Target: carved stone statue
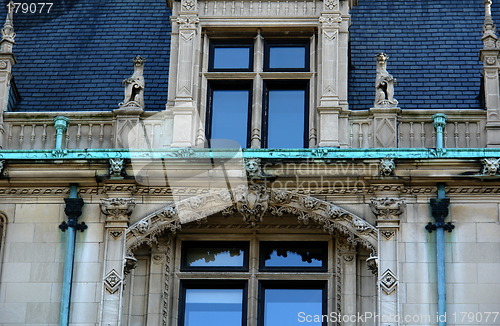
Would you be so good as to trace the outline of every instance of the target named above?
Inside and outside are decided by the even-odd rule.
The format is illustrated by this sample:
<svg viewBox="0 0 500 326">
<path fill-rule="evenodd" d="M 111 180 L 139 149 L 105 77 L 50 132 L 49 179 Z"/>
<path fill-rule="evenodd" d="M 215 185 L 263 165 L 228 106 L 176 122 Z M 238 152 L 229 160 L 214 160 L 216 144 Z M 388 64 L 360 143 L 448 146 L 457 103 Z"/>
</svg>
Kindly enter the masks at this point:
<svg viewBox="0 0 500 326">
<path fill-rule="evenodd" d="M 134 65 L 134 72 L 132 76 L 122 81 L 122 85 L 125 86 L 124 102 L 119 104 L 121 108 L 122 107 L 137 107 L 144 108 L 144 94 L 145 82 L 143 74 L 144 68 L 144 64 L 146 61 L 146 59 L 141 57 L 142 56 L 138 56 L 133 59 Z"/>
<path fill-rule="evenodd" d="M 384 53 L 379 53 L 376 57 L 377 61 L 376 76 L 375 86 L 376 90 L 375 101 L 375 107 L 397 107 L 398 101 L 394 97 L 394 87 L 397 83 L 395 78 L 391 75 L 390 75 L 386 69 L 387 60 L 390 59 L 388 55 Z"/>
</svg>

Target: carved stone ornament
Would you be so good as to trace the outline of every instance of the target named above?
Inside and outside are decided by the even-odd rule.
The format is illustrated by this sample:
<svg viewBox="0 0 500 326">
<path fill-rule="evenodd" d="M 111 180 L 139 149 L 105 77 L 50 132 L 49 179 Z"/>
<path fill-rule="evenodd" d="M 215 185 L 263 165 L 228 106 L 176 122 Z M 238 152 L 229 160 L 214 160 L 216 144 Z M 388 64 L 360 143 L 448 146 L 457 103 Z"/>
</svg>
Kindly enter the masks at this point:
<svg viewBox="0 0 500 326">
<path fill-rule="evenodd" d="M 489 40 L 493 40 L 493 44 L 497 39 L 496 30 L 496 26 L 494 23 L 491 13 L 491 9 L 492 1 L 490 0 L 486 0 L 484 1 L 485 13 L 485 17 L 483 25 L 483 34 L 482 38 L 486 48 L 486 41 Z"/>
<path fill-rule="evenodd" d="M 184 11 L 195 11 L 196 9 L 197 1 L 195 0 L 181 0 L 181 10 Z"/>
<path fill-rule="evenodd" d="M 397 107 L 399 102 L 394 98 L 394 87 L 397 83 L 396 79 L 390 74 L 388 72 L 386 68 L 389 57 L 386 53 L 379 53 L 376 57 L 377 62 L 376 73 L 375 90 L 376 94 L 374 103 L 375 107 Z"/>
<path fill-rule="evenodd" d="M 254 224 L 262 221 L 264 215 L 268 209 L 269 201 L 269 194 L 263 190 L 262 186 L 250 184 L 248 190 L 241 193 L 239 195 L 237 198 L 236 207 L 240 214 L 243 215 L 244 221 L 252 225 L 256 225 Z"/>
<path fill-rule="evenodd" d="M 343 255 L 344 261 L 348 262 L 352 262 L 354 260 L 354 256 L 352 255 Z"/>
<path fill-rule="evenodd" d="M 485 61 L 488 65 L 495 65 L 497 61 L 497 57 L 493 56 L 486 56 Z"/>
<path fill-rule="evenodd" d="M 6 161 L 4 160 L 0 160 L 0 175 L 2 175 L 4 170 Z"/>
<path fill-rule="evenodd" d="M 136 56 L 133 60 L 134 64 L 134 72 L 132 76 L 122 81 L 122 85 L 125 87 L 124 96 L 124 101 L 119 104 L 120 108 L 144 108 L 144 96 L 145 82 L 143 74 L 144 72 L 144 64 L 146 61 L 146 59 L 140 56 Z"/>
<path fill-rule="evenodd" d="M 380 234 L 387 240 L 388 240 L 392 239 L 395 236 L 396 232 L 394 231 L 382 230 L 381 232 L 380 230 Z"/>
<path fill-rule="evenodd" d="M 111 177 L 121 177 L 124 166 L 124 159 L 122 158 L 113 158 L 108 160 L 110 165 L 109 169 L 109 173 Z"/>
<path fill-rule="evenodd" d="M 182 16 L 178 16 L 176 21 L 180 26 L 178 27 L 186 29 L 194 29 L 199 22 L 199 18 L 197 16 L 181 15 Z"/>
<path fill-rule="evenodd" d="M 9 66 L 8 65 L 7 61 L 0 61 L 0 69 L 5 69 Z"/>
<path fill-rule="evenodd" d="M 390 176 L 394 175 L 394 171 L 396 167 L 395 162 L 394 164 L 394 159 L 390 158 L 384 158 L 380 160 L 379 167 L 379 172 L 381 176 Z"/>
<path fill-rule="evenodd" d="M 245 158 L 244 163 L 245 161 L 245 169 L 248 177 L 251 178 L 258 178 L 262 176 L 261 166 L 261 162 L 260 158 Z"/>
<path fill-rule="evenodd" d="M 4 53 L 12 53 L 12 44 L 16 44 L 14 40 L 17 34 L 14 31 L 13 19 L 14 17 L 15 6 L 12 0 L 8 5 L 7 16 L 4 25 L 2 29 L 1 52 Z"/>
<path fill-rule="evenodd" d="M 121 237 L 121 236 L 123 233 L 122 231 L 114 230 L 113 230 L 109 232 L 112 237 L 116 240 Z"/>
<path fill-rule="evenodd" d="M 483 165 L 482 173 L 485 175 L 493 176 L 497 174 L 498 174 L 500 166 L 500 158 L 484 158 L 480 161 Z"/>
<path fill-rule="evenodd" d="M 397 198 L 391 198 L 388 197 L 384 198 L 371 198 L 370 206 L 373 213 L 376 215 L 377 219 L 384 220 L 398 220 L 400 215 L 403 213 L 406 205 L 403 199 Z"/>
<path fill-rule="evenodd" d="M 338 15 L 332 14 L 324 14 L 320 16 L 319 21 L 321 24 L 323 28 L 328 27 L 338 27 L 339 25 L 342 21 L 342 17 Z"/>
<path fill-rule="evenodd" d="M 114 220 L 128 220 L 128 219 L 132 212 L 135 207 L 135 199 L 131 198 L 112 198 L 110 199 L 101 199 L 101 210 L 109 219 Z"/>
<path fill-rule="evenodd" d="M 338 0 L 324 0 L 323 3 L 323 8 L 324 10 L 328 10 L 330 11 L 334 10 L 338 8 Z"/>
<path fill-rule="evenodd" d="M 379 257 L 370 255 L 370 256 L 366 261 L 368 269 L 375 275 L 378 275 L 378 258 Z"/>
<path fill-rule="evenodd" d="M 352 247 L 360 244 L 376 255 L 378 242 L 378 234 L 377 229 L 361 218 L 332 203 L 311 196 L 300 194 L 282 189 L 273 189 L 257 184 L 252 184 L 247 187 L 242 186 L 232 191 L 225 189 L 202 194 L 172 203 L 161 209 L 146 216 L 127 229 L 127 249 L 133 250 L 143 244 L 151 246 L 158 242 L 158 237 L 166 231 L 173 233 L 180 229 L 182 224 L 201 221 L 214 214 L 220 213 L 224 215 L 241 214 L 249 227 L 253 227 L 262 221 L 266 215 L 282 216 L 287 213 L 297 216 L 298 221 L 305 225 L 314 224 L 322 226 L 325 231 L 331 234 L 342 234 L 346 236 L 345 241 Z"/>
<path fill-rule="evenodd" d="M 387 269 L 382 275 L 380 278 L 380 284 L 383 291 L 388 295 L 392 294 L 397 287 L 398 285 L 398 280 L 395 274 L 389 269 Z"/>
<path fill-rule="evenodd" d="M 137 260 L 134 256 L 132 252 L 133 251 L 127 251 L 126 256 L 125 254 L 124 270 L 124 274 L 125 276 L 129 274 L 131 271 L 137 267 Z"/>
<path fill-rule="evenodd" d="M 119 274 L 113 269 L 106 276 L 104 280 L 105 290 L 111 294 L 112 294 L 116 293 L 119 289 L 122 283 L 122 280 Z"/>
</svg>

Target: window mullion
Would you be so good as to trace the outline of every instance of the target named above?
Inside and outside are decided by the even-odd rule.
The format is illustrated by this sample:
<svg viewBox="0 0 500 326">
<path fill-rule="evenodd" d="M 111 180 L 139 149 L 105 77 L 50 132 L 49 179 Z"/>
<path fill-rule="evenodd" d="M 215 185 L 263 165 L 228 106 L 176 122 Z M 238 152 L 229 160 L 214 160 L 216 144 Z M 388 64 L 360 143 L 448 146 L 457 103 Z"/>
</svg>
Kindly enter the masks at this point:
<svg viewBox="0 0 500 326">
<path fill-rule="evenodd" d="M 263 82 L 262 77 L 260 74 L 263 70 L 263 64 L 264 56 L 263 58 L 264 48 L 264 40 L 259 31 L 257 36 L 255 37 L 254 50 L 254 70 L 256 73 L 254 80 L 253 90 L 254 89 L 252 105 L 251 144 L 251 148 L 262 148 L 261 140 L 262 142 L 262 111 L 263 107 L 262 102 Z"/>
</svg>

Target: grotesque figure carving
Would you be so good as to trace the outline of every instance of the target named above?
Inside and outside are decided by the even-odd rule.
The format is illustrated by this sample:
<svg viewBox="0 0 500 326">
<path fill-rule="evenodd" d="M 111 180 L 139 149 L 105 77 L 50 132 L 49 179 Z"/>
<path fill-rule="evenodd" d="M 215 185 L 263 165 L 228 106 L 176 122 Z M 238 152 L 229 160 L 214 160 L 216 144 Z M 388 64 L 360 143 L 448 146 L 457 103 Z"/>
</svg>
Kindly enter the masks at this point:
<svg viewBox="0 0 500 326">
<path fill-rule="evenodd" d="M 116 158 L 114 159 L 110 159 L 109 161 L 110 165 L 109 172 L 111 177 L 120 177 L 121 175 L 124 164 L 124 159 L 120 158 Z"/>
<path fill-rule="evenodd" d="M 483 165 L 483 171 L 482 171 L 484 175 L 488 175 L 492 176 L 496 175 L 499 171 L 500 167 L 500 158 L 485 158 L 481 160 L 481 161 Z"/>
<path fill-rule="evenodd" d="M 379 53 L 376 57 L 377 61 L 376 76 L 375 86 L 376 90 L 375 103 L 375 107 L 395 107 L 398 105 L 398 101 L 394 97 L 394 87 L 397 83 L 395 78 L 391 75 L 390 75 L 386 69 L 387 60 L 390 59 L 388 55 L 384 53 Z"/>
<path fill-rule="evenodd" d="M 144 64 L 146 61 L 146 59 L 138 56 L 133 59 L 134 65 L 134 71 L 133 75 L 129 78 L 123 80 L 122 85 L 125 86 L 125 91 L 124 102 L 120 103 L 120 107 L 137 107 L 144 108 L 144 93 L 145 83 L 143 74 L 144 68 Z"/>
<path fill-rule="evenodd" d="M 245 159 L 245 169 L 247 173 L 247 174 L 250 178 L 254 178 L 260 176 L 261 172 L 261 166 L 260 164 L 261 162 L 259 158 L 248 158 L 250 159 Z"/>
<path fill-rule="evenodd" d="M 385 159 L 381 159 L 379 167 L 380 175 L 385 176 L 390 176 L 394 174 L 395 164 L 393 159 L 391 158 L 383 158 Z"/>
</svg>

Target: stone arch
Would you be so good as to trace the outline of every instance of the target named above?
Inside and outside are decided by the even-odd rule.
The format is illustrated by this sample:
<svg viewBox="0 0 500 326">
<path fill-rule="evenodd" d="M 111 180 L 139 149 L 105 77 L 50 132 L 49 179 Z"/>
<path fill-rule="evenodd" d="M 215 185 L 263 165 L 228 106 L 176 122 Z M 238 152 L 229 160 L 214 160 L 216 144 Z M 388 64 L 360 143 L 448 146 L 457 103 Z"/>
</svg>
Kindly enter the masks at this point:
<svg viewBox="0 0 500 326">
<path fill-rule="evenodd" d="M 209 216 L 218 213 L 225 215 L 230 215 L 237 212 L 241 214 L 245 222 L 254 225 L 262 221 L 265 213 L 280 216 L 286 213 L 297 216 L 298 220 L 303 223 L 317 223 L 323 226 L 325 231 L 331 233 L 339 232 L 347 237 L 348 242 L 352 245 L 359 244 L 368 249 L 373 256 L 377 256 L 378 230 L 373 226 L 360 217 L 332 203 L 307 195 L 297 193 L 282 189 L 272 189 L 261 185 L 253 184 L 246 187 L 240 187 L 232 192 L 225 190 L 213 192 L 189 198 L 169 204 L 162 208 L 146 216 L 126 229 L 126 246 L 129 253 L 143 244 L 151 246 L 158 241 L 158 236 L 168 231 L 175 233 L 184 224 L 205 219 Z"/>
</svg>

